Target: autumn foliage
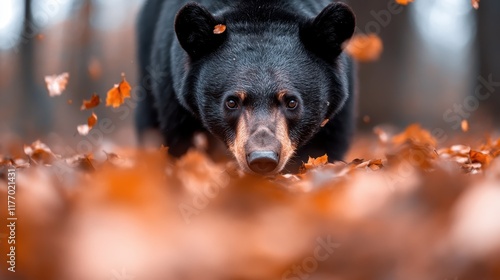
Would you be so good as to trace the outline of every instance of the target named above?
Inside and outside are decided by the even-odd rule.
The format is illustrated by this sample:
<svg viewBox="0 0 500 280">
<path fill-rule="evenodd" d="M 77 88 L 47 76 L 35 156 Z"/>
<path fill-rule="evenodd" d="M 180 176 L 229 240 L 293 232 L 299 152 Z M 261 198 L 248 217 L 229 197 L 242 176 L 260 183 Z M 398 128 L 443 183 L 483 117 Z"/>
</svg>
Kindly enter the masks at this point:
<svg viewBox="0 0 500 280">
<path fill-rule="evenodd" d="M 377 137 L 353 148 L 367 151 L 377 149 L 384 156 L 370 159 L 351 159 L 347 162 L 328 163 L 327 156 L 309 160 L 298 174 L 284 174 L 269 178 L 254 177 L 241 173 L 232 162 L 214 162 L 201 152 L 193 150 L 178 161 L 168 157 L 163 148 L 156 151 L 126 150 L 108 151 L 93 155 L 57 155 L 46 145 L 38 141 L 24 148 L 24 157 L 1 157 L 0 182 L 4 185 L 6 168 L 17 167 L 19 218 L 23 225 L 18 234 L 19 249 L 18 260 L 27 279 L 111 279 L 113 273 L 127 273 L 139 279 L 280 279 L 306 264 L 323 243 L 332 243 L 331 252 L 308 273 L 315 279 L 386 279 L 390 274 L 400 279 L 499 279 L 500 221 L 497 216 L 500 198 L 500 140 L 487 140 L 481 146 L 456 145 L 441 147 L 431 133 L 417 125 L 413 125 L 395 135 L 381 129 L 376 130 Z M 0 201 L 6 201 L 6 187 L 0 189 Z M 3 207 L 0 211 L 2 221 L 7 215 Z M 450 261 L 450 255 L 462 261 Z"/>
</svg>

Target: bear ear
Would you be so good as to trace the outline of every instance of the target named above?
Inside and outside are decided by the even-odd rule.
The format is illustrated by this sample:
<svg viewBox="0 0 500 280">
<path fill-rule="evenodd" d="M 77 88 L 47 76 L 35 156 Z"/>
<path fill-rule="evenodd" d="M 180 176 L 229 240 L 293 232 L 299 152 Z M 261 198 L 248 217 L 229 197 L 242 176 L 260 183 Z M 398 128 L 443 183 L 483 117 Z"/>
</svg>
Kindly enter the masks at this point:
<svg viewBox="0 0 500 280">
<path fill-rule="evenodd" d="M 300 29 L 300 36 L 302 41 L 306 47 L 320 56 L 328 60 L 331 60 L 337 57 L 342 51 L 342 46 L 344 42 L 352 37 L 355 27 L 355 16 L 350 7 L 343 3 L 339 2 L 329 4 L 317 17 L 305 22 Z"/>
<path fill-rule="evenodd" d="M 216 25 L 221 24 L 206 8 L 199 4 L 194 2 L 191 2 L 182 7 L 175 17 L 175 31 L 180 44 L 185 51 L 193 58 L 198 58 L 213 51 L 223 43 L 226 37 L 226 32 L 219 34 L 215 34 L 214 31 Z"/>
</svg>

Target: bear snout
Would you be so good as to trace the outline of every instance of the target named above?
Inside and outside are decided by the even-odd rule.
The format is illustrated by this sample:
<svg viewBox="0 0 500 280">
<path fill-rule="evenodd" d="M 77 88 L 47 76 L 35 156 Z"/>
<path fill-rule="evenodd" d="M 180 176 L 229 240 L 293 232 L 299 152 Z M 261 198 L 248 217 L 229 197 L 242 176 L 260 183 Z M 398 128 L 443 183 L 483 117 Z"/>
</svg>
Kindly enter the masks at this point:
<svg viewBox="0 0 500 280">
<path fill-rule="evenodd" d="M 249 168 L 255 173 L 264 174 L 270 173 L 276 170 L 280 162 L 280 157 L 282 146 L 281 142 L 276 137 L 268 127 L 260 127 L 252 134 L 250 136 L 245 146 L 246 157 Z"/>
</svg>

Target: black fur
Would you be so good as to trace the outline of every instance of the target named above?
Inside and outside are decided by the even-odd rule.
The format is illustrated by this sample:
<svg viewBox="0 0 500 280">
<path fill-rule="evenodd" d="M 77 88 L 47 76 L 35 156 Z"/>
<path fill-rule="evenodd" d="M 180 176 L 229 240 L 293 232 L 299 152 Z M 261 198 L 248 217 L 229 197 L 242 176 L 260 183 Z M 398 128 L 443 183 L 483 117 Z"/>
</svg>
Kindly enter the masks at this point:
<svg viewBox="0 0 500 280">
<path fill-rule="evenodd" d="M 236 118 L 224 109 L 225 99 L 241 89 L 249 94 L 243 106 L 248 106 L 256 114 L 262 114 L 277 106 L 273 98 L 280 89 L 284 88 L 299 100 L 300 107 L 296 111 L 286 113 L 290 139 L 298 147 L 295 158 L 291 159 L 287 169 L 293 170 L 310 156 L 316 157 L 327 153 L 331 161 L 342 159 L 349 146 L 354 125 L 354 72 L 352 60 L 341 52 L 344 41 L 350 38 L 354 29 L 354 16 L 345 4 L 320 0 L 203 0 L 186 5 L 188 1 L 174 0 L 148 0 L 141 12 L 138 23 L 138 51 L 141 81 L 151 80 L 147 98 L 140 102 L 136 114 L 136 121 L 140 137 L 146 129 L 160 129 L 173 156 L 181 156 L 192 146 L 192 137 L 195 132 L 209 132 L 227 143 L 234 140 Z M 214 34 L 213 30 L 216 24 L 225 24 L 228 30 L 221 34 Z M 331 119 L 325 127 L 319 127 L 325 119 Z"/>
</svg>

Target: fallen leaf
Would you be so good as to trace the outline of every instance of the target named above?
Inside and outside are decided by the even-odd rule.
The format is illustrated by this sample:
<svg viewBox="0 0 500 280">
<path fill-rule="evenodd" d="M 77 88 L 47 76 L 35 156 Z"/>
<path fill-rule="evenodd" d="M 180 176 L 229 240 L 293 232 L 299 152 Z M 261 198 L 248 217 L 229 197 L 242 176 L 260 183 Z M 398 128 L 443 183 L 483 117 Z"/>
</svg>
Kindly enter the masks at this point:
<svg viewBox="0 0 500 280">
<path fill-rule="evenodd" d="M 71 167 L 77 169 L 88 172 L 96 170 L 93 162 L 94 160 L 92 155 L 88 155 L 77 155 L 70 158 L 66 159 L 66 163 Z"/>
<path fill-rule="evenodd" d="M 421 128 L 419 124 L 414 124 L 410 126 L 402 133 L 393 137 L 392 142 L 399 145 L 408 142 L 418 145 L 428 145 L 434 147 L 437 145 L 437 140 L 432 136 L 430 132 L 426 130 Z"/>
<path fill-rule="evenodd" d="M 126 98 L 130 98 L 131 87 L 125 78 L 125 74 L 123 72 L 122 74 L 122 81 L 118 84 L 116 84 L 113 88 L 108 91 L 106 101 L 106 106 L 112 106 L 113 108 L 117 108 L 121 106 Z"/>
<path fill-rule="evenodd" d="M 224 33 L 226 30 L 226 25 L 220 24 L 219 24 L 215 26 L 213 33 L 217 35 Z"/>
<path fill-rule="evenodd" d="M 63 74 L 57 75 L 45 76 L 45 80 L 47 88 L 51 97 L 57 96 L 61 95 L 66 88 L 68 81 L 69 77 L 69 73 L 65 72 Z"/>
<path fill-rule="evenodd" d="M 317 167 L 326 165 L 328 162 L 328 156 L 325 154 L 324 156 L 316 158 L 309 157 L 308 162 L 303 164 L 301 168 L 301 171 L 304 172 L 306 171 Z"/>
<path fill-rule="evenodd" d="M 39 140 L 38 140 L 29 145 L 30 146 L 24 145 L 24 152 L 30 159 L 31 160 L 38 164 L 52 164 L 57 158 L 57 157 L 46 144 L 43 143 Z"/>
<path fill-rule="evenodd" d="M 372 34 L 364 35 L 362 34 L 354 35 L 352 39 L 348 42 L 346 46 L 345 51 L 355 59 L 361 62 L 370 62 L 378 60 L 381 55 L 383 51 L 383 43 L 379 36 L 373 33 Z"/>
<path fill-rule="evenodd" d="M 472 164 L 479 163 L 483 166 L 481 167 L 484 168 L 488 167 L 493 159 L 493 158 L 490 154 L 472 150 L 470 152 L 470 159 Z"/>
<path fill-rule="evenodd" d="M 97 107 L 100 103 L 101 101 L 98 95 L 94 94 L 93 94 L 90 100 L 84 100 L 82 105 L 80 109 L 81 110 L 86 110 L 91 109 Z"/>
</svg>

